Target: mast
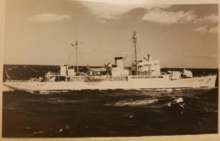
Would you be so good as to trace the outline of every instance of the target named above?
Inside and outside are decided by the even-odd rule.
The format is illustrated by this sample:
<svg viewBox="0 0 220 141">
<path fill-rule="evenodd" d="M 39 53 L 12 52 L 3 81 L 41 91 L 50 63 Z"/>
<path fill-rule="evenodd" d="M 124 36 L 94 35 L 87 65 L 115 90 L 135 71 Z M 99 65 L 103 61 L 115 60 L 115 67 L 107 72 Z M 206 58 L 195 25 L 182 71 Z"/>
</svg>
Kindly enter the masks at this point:
<svg viewBox="0 0 220 141">
<path fill-rule="evenodd" d="M 135 31 L 132 37 L 134 45 L 135 51 L 135 61 L 136 65 L 135 63 L 136 67 L 135 73 L 137 76 L 137 38 L 136 33 Z"/>
<path fill-rule="evenodd" d="M 79 71 L 78 66 L 78 45 L 77 47 L 78 43 L 76 39 L 75 41 L 75 44 L 70 44 L 74 47 L 75 45 L 76 49 L 76 64 L 77 68 L 76 73 L 80 72 Z"/>
<path fill-rule="evenodd" d="M 77 48 L 78 43 L 77 40 L 75 44 L 76 46 L 76 60 L 77 70 L 77 74 L 79 72 L 78 67 L 78 46 Z"/>
</svg>

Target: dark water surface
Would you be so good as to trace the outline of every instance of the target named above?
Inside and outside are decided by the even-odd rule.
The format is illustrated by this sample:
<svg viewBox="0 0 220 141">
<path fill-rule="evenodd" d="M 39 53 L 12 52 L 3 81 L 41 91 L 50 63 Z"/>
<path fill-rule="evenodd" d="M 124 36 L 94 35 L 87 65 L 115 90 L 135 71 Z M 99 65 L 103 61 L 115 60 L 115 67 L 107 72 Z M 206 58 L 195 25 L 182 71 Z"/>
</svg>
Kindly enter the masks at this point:
<svg viewBox="0 0 220 141">
<path fill-rule="evenodd" d="M 218 133 L 218 88 L 214 88 L 212 89 L 186 89 L 178 90 L 166 89 L 158 91 L 156 90 L 109 90 L 101 91 L 97 90 L 75 91 L 62 91 L 31 93 L 20 91 L 8 91 L 3 93 L 3 137 L 102 137 L 131 136 L 165 135 L 203 134 L 210 133 Z M 177 98 L 182 98 L 185 104 L 182 108 L 179 104 L 168 106 L 168 103 Z"/>
<path fill-rule="evenodd" d="M 218 88 L 210 89 L 161 89 L 121 90 L 92 90 L 70 91 L 47 91 L 35 92 L 14 91 L 7 88 L 3 93 L 3 122 L 2 137 L 25 137 L 29 138 L 36 137 L 111 137 L 128 136 L 126 137 L 137 136 L 166 135 L 204 134 L 216 134 L 218 131 Z M 7 70 L 9 76 L 13 79 L 28 79 L 39 76 L 43 77 L 45 73 L 49 71 L 58 72 L 60 67 L 54 66 L 35 66 L 13 65 L 4 65 L 4 79 L 6 79 L 5 70 Z M 193 75 L 198 75 L 218 73 L 218 69 L 192 69 Z M 169 103 L 179 98 L 182 99 L 183 103 L 172 104 L 169 107 Z M 218 81 L 215 82 L 217 87 Z M 81 70 L 85 69 L 81 67 Z"/>
</svg>

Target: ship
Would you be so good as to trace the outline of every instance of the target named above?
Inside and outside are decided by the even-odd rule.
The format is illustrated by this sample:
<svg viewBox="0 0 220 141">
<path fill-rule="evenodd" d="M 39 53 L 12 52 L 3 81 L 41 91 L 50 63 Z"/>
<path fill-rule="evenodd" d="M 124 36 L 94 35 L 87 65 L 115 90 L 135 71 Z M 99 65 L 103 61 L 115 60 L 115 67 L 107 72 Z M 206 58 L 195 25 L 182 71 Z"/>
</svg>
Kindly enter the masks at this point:
<svg viewBox="0 0 220 141">
<path fill-rule="evenodd" d="M 132 41 L 134 48 L 135 60 L 131 64 L 130 68 L 126 68 L 124 65 L 125 57 L 115 57 L 115 64 L 108 64 L 102 67 L 98 68 L 94 68 L 87 66 L 87 72 L 83 73 L 79 72 L 78 61 L 78 55 L 77 53 L 78 45 L 77 41 L 71 45 L 75 47 L 77 60 L 76 70 L 68 65 L 66 64 L 60 66 L 60 70 L 58 73 L 52 72 L 47 72 L 43 78 L 35 80 L 29 80 L 25 81 L 19 80 L 12 80 L 8 79 L 2 84 L 5 86 L 13 89 L 20 90 L 30 91 L 59 90 L 79 90 L 114 89 L 123 89 L 127 90 L 132 89 L 159 89 L 192 88 L 205 88 L 203 87 L 211 88 L 215 87 L 216 77 L 217 79 L 217 74 L 213 75 L 209 75 L 198 77 L 194 77 L 191 71 L 184 69 L 181 71 L 173 71 L 161 72 L 160 60 L 153 60 L 150 54 L 146 55 L 142 60 L 138 60 L 137 45 L 138 37 L 135 31 L 132 36 Z"/>
</svg>

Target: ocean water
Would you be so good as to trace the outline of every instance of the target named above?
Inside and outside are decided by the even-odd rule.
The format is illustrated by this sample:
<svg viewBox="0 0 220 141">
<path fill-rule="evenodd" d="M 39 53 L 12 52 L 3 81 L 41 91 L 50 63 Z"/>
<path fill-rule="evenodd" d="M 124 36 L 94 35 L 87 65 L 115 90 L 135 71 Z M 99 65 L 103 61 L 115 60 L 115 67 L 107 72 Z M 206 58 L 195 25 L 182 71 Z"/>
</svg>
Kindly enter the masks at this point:
<svg viewBox="0 0 220 141">
<path fill-rule="evenodd" d="M 128 90 L 92 90 L 70 91 L 45 91 L 35 92 L 15 91 L 5 87 L 3 94 L 2 137 L 9 138 L 15 138 L 60 137 L 116 137 L 149 136 L 172 135 L 207 134 L 218 134 L 218 87 L 214 88 L 178 89 L 150 89 Z M 21 66 L 12 65 L 4 67 L 11 78 L 22 79 L 27 79 L 34 77 L 42 76 L 45 71 L 57 71 L 60 69 L 55 66 Z M 197 75 L 204 74 L 199 71 L 205 71 L 206 74 L 218 72 L 218 70 L 199 70 Z"/>
</svg>

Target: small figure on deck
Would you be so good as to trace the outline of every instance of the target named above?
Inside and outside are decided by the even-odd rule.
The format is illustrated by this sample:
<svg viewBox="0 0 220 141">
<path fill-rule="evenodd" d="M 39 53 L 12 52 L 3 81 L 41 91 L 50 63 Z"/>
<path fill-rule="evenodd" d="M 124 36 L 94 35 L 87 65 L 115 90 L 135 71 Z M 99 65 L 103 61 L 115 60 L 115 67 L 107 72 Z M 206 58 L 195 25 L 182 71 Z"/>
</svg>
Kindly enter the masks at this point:
<svg viewBox="0 0 220 141">
<path fill-rule="evenodd" d="M 111 70 L 112 72 L 112 65 L 113 64 L 109 63 L 107 65 L 107 74 L 110 75 L 110 78 L 112 74 Z"/>
</svg>

